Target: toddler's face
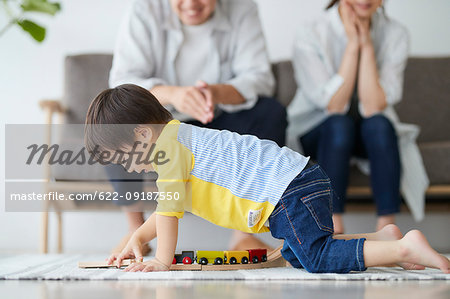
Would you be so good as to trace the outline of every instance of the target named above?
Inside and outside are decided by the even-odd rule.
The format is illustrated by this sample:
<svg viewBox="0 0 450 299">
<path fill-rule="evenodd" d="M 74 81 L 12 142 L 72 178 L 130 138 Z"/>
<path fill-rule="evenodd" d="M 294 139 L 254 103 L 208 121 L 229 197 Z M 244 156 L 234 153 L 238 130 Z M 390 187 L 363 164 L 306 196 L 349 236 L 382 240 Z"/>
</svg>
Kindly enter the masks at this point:
<svg viewBox="0 0 450 299">
<path fill-rule="evenodd" d="M 135 129 L 134 134 L 134 145 L 125 145 L 120 149 L 123 153 L 122 156 L 113 154 L 114 160 L 111 162 L 122 165 L 128 172 L 137 172 L 139 173 L 144 172 L 149 173 L 147 172 L 154 171 L 152 165 L 154 157 L 154 153 L 153 151 L 155 146 L 152 142 L 152 131 L 147 127 L 140 127 Z"/>
<path fill-rule="evenodd" d="M 182 23 L 186 25 L 199 25 L 207 21 L 211 16 L 215 10 L 216 0 L 170 0 L 171 6 L 173 10 L 178 16 Z"/>
<path fill-rule="evenodd" d="M 140 144 L 135 147 L 135 153 L 130 155 L 130 151 L 132 151 L 132 146 L 127 146 L 123 149 L 122 149 L 125 153 L 123 157 L 122 161 L 115 161 L 124 167 L 128 173 L 136 172 L 139 173 L 143 172 L 147 173 L 153 170 L 152 164 L 145 160 L 148 155 L 150 144 L 144 149 L 142 144 Z"/>
</svg>

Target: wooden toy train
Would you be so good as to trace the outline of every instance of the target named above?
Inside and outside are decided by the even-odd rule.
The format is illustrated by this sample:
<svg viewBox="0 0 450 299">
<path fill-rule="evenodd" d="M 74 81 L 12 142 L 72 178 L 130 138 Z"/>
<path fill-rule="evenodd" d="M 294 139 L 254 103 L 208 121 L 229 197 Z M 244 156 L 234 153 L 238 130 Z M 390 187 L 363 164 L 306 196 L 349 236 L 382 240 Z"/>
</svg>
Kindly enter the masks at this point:
<svg viewBox="0 0 450 299">
<path fill-rule="evenodd" d="M 211 264 L 215 265 L 230 264 L 247 264 L 250 262 L 254 264 L 267 261 L 267 249 L 250 249 L 243 251 L 203 251 L 199 250 L 195 252 L 193 251 L 184 251 L 180 254 L 175 254 L 172 264 L 183 264 L 187 265 L 196 262 L 201 265 L 206 265 Z"/>
<path fill-rule="evenodd" d="M 175 254 L 174 260 L 169 271 L 220 271 L 257 269 L 279 267 L 286 267 L 286 262 L 281 255 L 282 245 L 269 253 L 264 249 L 252 249 L 244 251 L 184 251 L 180 254 Z M 108 268 L 117 267 L 117 263 L 108 264 L 106 261 L 90 261 L 88 262 L 79 262 L 78 265 L 81 268 Z M 127 266 L 136 261 L 127 259 L 120 264 L 123 266 Z"/>
</svg>

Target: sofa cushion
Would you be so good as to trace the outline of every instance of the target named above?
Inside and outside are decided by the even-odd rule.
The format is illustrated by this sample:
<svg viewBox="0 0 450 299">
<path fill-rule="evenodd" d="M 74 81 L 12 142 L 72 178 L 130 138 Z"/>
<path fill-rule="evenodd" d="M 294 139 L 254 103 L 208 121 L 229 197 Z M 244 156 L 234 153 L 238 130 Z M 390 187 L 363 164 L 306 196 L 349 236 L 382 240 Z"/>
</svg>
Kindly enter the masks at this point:
<svg viewBox="0 0 450 299">
<path fill-rule="evenodd" d="M 445 142 L 433 142 L 419 143 L 420 152 L 421 152 L 424 163 L 431 185 L 442 184 L 450 184 L 450 140 Z"/>
<path fill-rule="evenodd" d="M 274 74 L 276 81 L 275 97 L 279 101 L 285 106 L 288 106 L 294 97 L 296 92 L 297 86 L 294 75 L 293 64 L 289 61 L 282 61 L 277 63 L 272 64 L 272 70 Z"/>
<path fill-rule="evenodd" d="M 396 110 L 402 122 L 416 124 L 421 127 L 421 132 L 418 138 L 418 142 L 450 141 L 450 57 L 443 58 L 409 58 L 405 73 L 403 95 L 403 100 L 397 105 Z"/>
<path fill-rule="evenodd" d="M 430 182 L 430 185 L 441 185 L 450 184 L 450 141 L 446 142 L 419 143 L 419 147 Z M 370 178 L 359 171 L 355 165 L 350 170 L 349 186 L 361 187 L 362 186 L 370 186 Z"/>
</svg>

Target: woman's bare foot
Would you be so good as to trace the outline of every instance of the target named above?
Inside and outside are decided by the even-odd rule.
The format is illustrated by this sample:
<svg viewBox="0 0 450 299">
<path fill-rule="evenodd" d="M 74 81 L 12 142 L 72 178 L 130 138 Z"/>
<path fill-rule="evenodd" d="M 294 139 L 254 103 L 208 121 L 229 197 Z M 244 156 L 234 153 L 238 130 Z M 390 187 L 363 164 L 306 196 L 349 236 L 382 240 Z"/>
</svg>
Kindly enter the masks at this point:
<svg viewBox="0 0 450 299">
<path fill-rule="evenodd" d="M 402 239 L 403 236 L 400 230 L 397 225 L 393 224 L 388 224 L 374 234 L 375 236 L 375 240 L 384 241 L 398 240 Z M 399 266 L 406 270 L 424 270 L 425 268 L 424 266 L 412 263 L 398 263 L 398 267 Z"/>
<path fill-rule="evenodd" d="M 229 248 L 233 251 L 237 251 L 251 249 L 260 249 L 258 248 L 266 249 L 269 251 L 273 250 L 273 248 L 257 238 L 251 234 L 242 232 L 240 231 L 234 231 L 232 236 L 231 239 Z"/>
<path fill-rule="evenodd" d="M 389 214 L 391 215 L 387 215 L 379 216 L 377 219 L 376 231 L 378 231 L 380 230 L 387 225 L 396 223 L 395 222 L 395 215 L 393 214 Z"/>
<path fill-rule="evenodd" d="M 344 226 L 343 221 L 342 214 L 333 214 L 332 217 L 334 230 L 334 234 L 343 234 L 344 232 Z"/>
<path fill-rule="evenodd" d="M 393 224 L 388 224 L 381 229 L 379 230 L 375 233 L 376 239 L 382 241 L 397 240 L 402 239 L 403 235 L 397 225 Z"/>
<path fill-rule="evenodd" d="M 410 263 L 417 265 L 422 265 L 427 267 L 436 268 L 440 269 L 443 273 L 450 274 L 450 263 L 449 259 L 441 255 L 432 248 L 429 244 L 425 237 L 419 230 L 413 230 L 409 232 L 400 240 L 401 244 L 401 257 L 405 262 Z"/>
</svg>

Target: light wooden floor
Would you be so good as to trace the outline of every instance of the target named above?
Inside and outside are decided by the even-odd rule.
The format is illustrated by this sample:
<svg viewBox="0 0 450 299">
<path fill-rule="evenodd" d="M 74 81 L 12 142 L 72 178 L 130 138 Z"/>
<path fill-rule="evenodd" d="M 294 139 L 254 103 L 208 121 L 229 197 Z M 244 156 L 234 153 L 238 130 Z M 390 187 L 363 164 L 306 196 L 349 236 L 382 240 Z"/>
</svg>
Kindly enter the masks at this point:
<svg viewBox="0 0 450 299">
<path fill-rule="evenodd" d="M 241 298 L 246 299 L 311 298 L 355 299 L 388 298 L 403 299 L 446 299 L 450 298 L 450 281 L 405 281 L 401 282 L 377 281 L 353 281 L 349 282 L 321 281 L 259 282 L 229 281 L 184 281 L 170 282 L 164 281 L 158 282 L 138 281 L 22 281 L 0 281 L 0 295 L 2 299 L 30 298 L 53 299 L 71 299 L 106 298 L 110 299 L 123 298 L 129 299 L 146 298 L 169 299 L 176 298 L 191 299 L 189 298 L 202 299 Z"/>
</svg>

